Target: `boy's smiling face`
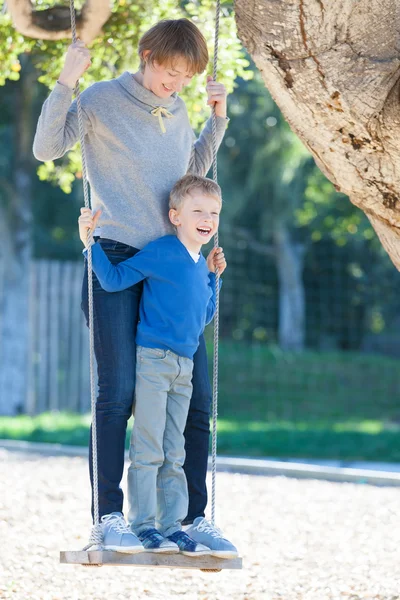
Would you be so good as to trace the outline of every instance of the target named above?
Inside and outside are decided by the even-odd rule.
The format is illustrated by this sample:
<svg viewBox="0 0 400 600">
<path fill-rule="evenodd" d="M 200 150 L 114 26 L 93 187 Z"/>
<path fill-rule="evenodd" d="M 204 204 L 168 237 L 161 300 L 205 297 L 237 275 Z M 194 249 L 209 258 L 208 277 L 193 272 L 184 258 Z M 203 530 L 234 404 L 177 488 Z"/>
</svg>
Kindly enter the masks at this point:
<svg viewBox="0 0 400 600">
<path fill-rule="evenodd" d="M 204 192 L 195 189 L 189 194 L 185 198 L 180 209 L 170 209 L 169 213 L 169 217 L 172 223 L 177 229 L 177 236 L 187 249 L 193 252 L 199 252 L 203 244 L 207 244 L 218 229 L 219 223 L 219 217 L 221 209 L 221 201 L 218 197 L 204 194 Z"/>
</svg>

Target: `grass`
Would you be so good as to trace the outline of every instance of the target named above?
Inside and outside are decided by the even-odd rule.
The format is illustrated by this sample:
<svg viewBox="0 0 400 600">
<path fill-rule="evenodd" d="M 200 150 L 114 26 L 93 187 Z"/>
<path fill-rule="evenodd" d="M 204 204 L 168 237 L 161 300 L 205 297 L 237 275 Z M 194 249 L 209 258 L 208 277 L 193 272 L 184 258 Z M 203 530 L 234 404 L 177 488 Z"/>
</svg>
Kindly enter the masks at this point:
<svg viewBox="0 0 400 600">
<path fill-rule="evenodd" d="M 265 423 L 258 421 L 237 421 L 218 419 L 218 451 L 220 455 L 260 457 L 264 456 L 331 459 L 385 461 L 400 462 L 400 433 L 398 427 L 389 428 L 381 421 L 366 421 L 355 424 L 349 422 L 326 424 L 328 423 L 288 422 Z M 88 445 L 90 426 L 90 415 L 79 415 L 64 413 L 45 413 L 32 418 L 25 416 L 11 417 L 0 417 L 0 438 L 84 446 Z M 129 430 L 126 439 L 126 448 L 129 443 Z"/>
<path fill-rule="evenodd" d="M 220 386 L 221 408 L 224 418 L 242 419 L 249 415 L 251 420 L 270 421 L 345 422 L 357 422 L 366 420 L 400 422 L 400 408 L 398 400 L 400 393 L 400 374 L 398 361 L 393 358 L 355 353 L 334 352 L 324 353 L 313 352 L 291 353 L 264 346 L 248 346 L 239 343 L 229 346 L 229 352 L 222 344 L 220 354 Z"/>
<path fill-rule="evenodd" d="M 222 420 L 219 425 L 218 442 L 219 454 L 223 455 L 260 457 L 269 456 L 284 458 L 332 459 L 400 462 L 400 450 L 399 429 L 387 430 L 381 422 L 368 422 L 360 423 L 355 426 L 351 423 L 337 423 L 330 427 L 326 424 L 294 423 L 278 423 L 264 424 L 257 422 L 247 422 L 240 424 Z"/>
<path fill-rule="evenodd" d="M 319 353 L 315 352 L 289 353 L 265 346 L 251 346 L 239 343 L 221 344 L 220 351 L 218 450 L 221 455 L 244 456 L 265 456 L 353 460 L 400 461 L 400 410 L 399 406 L 400 376 L 397 359 L 353 353 Z M 47 413 L 32 418 L 25 415 L 11 418 L 0 417 L 0 438 L 87 445 L 89 437 L 90 416 L 61 413 Z"/>
</svg>

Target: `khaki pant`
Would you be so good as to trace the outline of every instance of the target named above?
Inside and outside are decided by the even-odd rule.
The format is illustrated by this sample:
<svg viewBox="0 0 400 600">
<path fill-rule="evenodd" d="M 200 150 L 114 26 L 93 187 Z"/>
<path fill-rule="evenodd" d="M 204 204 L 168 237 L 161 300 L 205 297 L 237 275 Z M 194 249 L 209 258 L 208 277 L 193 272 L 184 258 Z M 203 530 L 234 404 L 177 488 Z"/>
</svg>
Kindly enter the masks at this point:
<svg viewBox="0 0 400 600">
<path fill-rule="evenodd" d="M 134 533 L 138 534 L 145 529 L 156 527 L 165 537 L 181 529 L 181 524 L 188 512 L 188 494 L 186 478 L 182 467 L 185 459 L 185 446 L 184 433 L 192 390 L 193 361 L 167 350 L 137 347 L 137 355 L 134 423 L 129 454 L 131 463 L 128 472 L 128 491 L 129 507 L 128 520 Z"/>
</svg>

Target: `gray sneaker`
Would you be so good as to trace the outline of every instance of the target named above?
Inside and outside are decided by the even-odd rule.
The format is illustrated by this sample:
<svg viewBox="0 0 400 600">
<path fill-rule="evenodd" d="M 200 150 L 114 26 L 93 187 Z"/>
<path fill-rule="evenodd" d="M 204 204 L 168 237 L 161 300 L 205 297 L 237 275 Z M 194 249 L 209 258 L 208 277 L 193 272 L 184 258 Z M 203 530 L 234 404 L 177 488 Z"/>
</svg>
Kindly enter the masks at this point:
<svg viewBox="0 0 400 600">
<path fill-rule="evenodd" d="M 102 516 L 101 521 L 101 526 L 103 533 L 103 545 L 104 549 L 128 554 L 134 554 L 144 552 L 145 549 L 140 541 L 132 532 L 126 523 L 122 513 L 118 512 L 114 512 L 110 514 Z"/>
<path fill-rule="evenodd" d="M 197 542 L 207 546 L 211 550 L 210 554 L 215 557 L 228 559 L 238 557 L 238 552 L 235 546 L 223 536 L 222 531 L 202 517 L 197 517 L 185 532 L 193 539 Z"/>
</svg>

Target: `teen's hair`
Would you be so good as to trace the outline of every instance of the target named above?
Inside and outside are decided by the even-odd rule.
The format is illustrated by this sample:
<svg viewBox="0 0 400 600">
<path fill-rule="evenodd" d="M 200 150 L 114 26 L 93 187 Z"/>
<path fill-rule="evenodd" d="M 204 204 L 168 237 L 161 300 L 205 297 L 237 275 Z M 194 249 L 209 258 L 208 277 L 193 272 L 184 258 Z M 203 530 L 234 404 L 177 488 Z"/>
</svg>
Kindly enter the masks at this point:
<svg viewBox="0 0 400 600">
<path fill-rule="evenodd" d="M 194 191 L 197 190 L 208 196 L 215 198 L 222 204 L 222 195 L 220 186 L 211 179 L 192 174 L 188 174 L 184 176 L 175 184 L 170 193 L 169 204 L 169 208 L 172 209 L 180 210 L 185 199 L 189 195 Z"/>
<path fill-rule="evenodd" d="M 199 29 L 188 19 L 183 18 L 175 20 L 162 20 L 155 25 L 144 34 L 139 41 L 140 68 L 143 73 L 146 62 L 152 64 L 155 62 L 162 65 L 170 63 L 172 66 L 175 59 L 182 57 L 187 61 L 190 73 L 196 74 L 200 74 L 206 69 L 209 59 L 206 41 Z M 149 51 L 145 60 L 144 51 Z"/>
</svg>

